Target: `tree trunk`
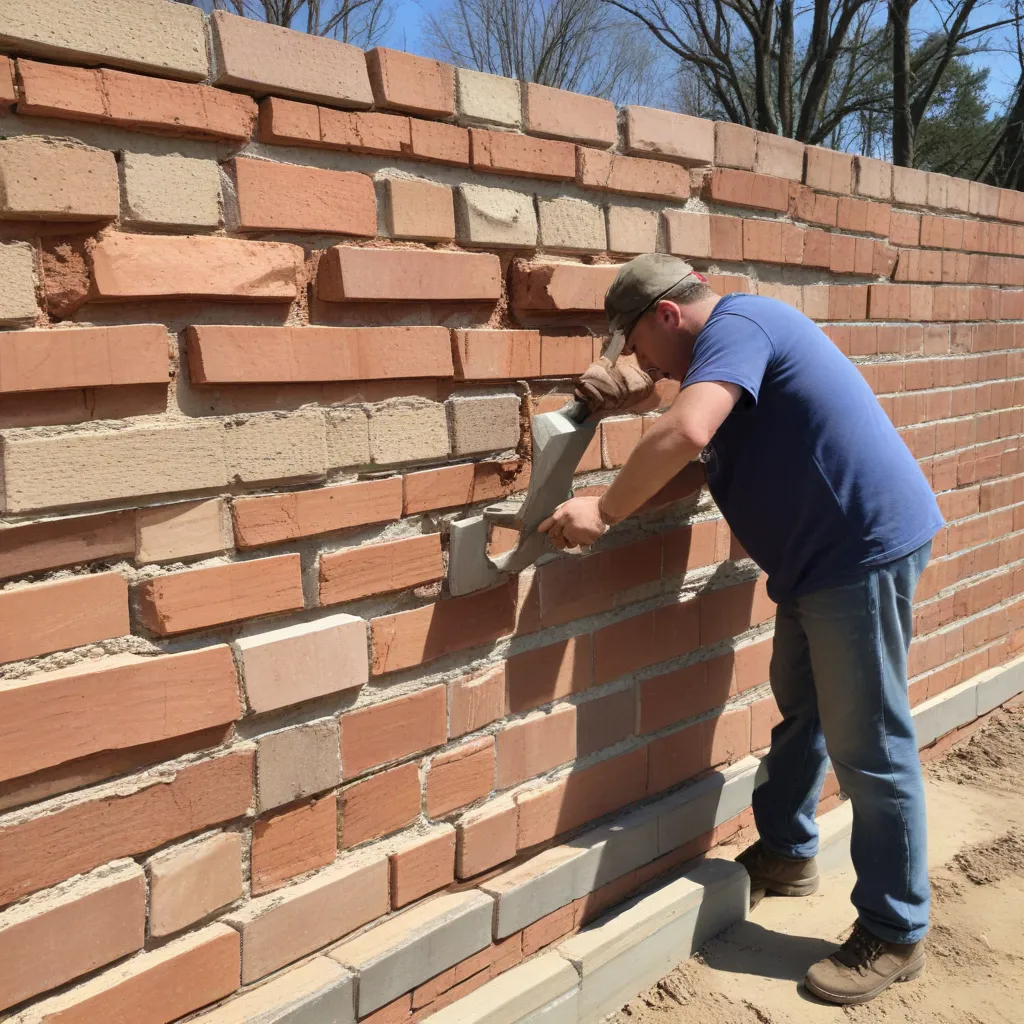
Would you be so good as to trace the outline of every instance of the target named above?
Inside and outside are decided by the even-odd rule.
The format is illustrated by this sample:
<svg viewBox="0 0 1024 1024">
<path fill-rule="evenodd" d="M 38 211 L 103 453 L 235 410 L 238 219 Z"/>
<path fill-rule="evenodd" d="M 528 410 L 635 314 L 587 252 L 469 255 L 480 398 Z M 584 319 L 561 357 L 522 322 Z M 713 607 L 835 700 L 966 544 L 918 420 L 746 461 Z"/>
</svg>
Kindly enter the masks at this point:
<svg viewBox="0 0 1024 1024">
<path fill-rule="evenodd" d="M 914 129 L 911 111 L 911 79 L 909 25 L 910 13 L 914 0 L 889 0 L 889 23 L 892 31 L 893 45 L 893 120 L 892 127 L 893 163 L 898 166 L 911 167 L 914 161 Z"/>
</svg>

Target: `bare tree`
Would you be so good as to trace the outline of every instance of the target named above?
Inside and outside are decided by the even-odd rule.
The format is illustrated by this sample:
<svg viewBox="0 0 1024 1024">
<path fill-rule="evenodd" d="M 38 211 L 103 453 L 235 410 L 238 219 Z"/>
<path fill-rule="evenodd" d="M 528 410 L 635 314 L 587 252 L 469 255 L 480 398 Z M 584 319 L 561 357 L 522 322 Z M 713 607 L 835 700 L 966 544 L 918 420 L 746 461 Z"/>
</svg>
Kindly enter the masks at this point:
<svg viewBox="0 0 1024 1024">
<path fill-rule="evenodd" d="M 1009 6 L 1014 18 L 1012 33 L 1012 51 L 1017 59 L 1018 75 L 1002 119 L 1002 124 L 992 147 L 977 173 L 978 179 L 1003 187 L 1024 190 L 1024 1 L 1013 0 Z"/>
<path fill-rule="evenodd" d="M 363 47 L 375 45 L 387 32 L 395 20 L 392 0 L 184 0 L 207 10 L 226 10 L 232 13 L 311 34 L 331 37 Z"/>
</svg>

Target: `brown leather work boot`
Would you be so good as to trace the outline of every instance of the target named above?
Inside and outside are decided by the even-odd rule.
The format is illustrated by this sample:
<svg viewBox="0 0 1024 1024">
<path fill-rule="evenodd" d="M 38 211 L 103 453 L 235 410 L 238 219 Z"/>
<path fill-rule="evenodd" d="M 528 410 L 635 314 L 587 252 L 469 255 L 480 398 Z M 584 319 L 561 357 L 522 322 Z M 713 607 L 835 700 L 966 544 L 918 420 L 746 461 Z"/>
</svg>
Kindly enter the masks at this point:
<svg viewBox="0 0 1024 1024">
<path fill-rule="evenodd" d="M 821 999 L 833 1003 L 847 1005 L 864 1003 L 873 999 L 895 981 L 911 981 L 923 972 L 925 964 L 924 940 L 911 944 L 900 944 L 888 942 L 874 936 L 858 922 L 850 936 L 834 954 L 810 967 L 805 979 L 806 988 Z"/>
<path fill-rule="evenodd" d="M 751 901 L 750 908 L 754 908 L 766 894 L 785 896 L 806 896 L 818 891 L 819 878 L 815 859 L 793 859 L 774 854 L 766 849 L 759 840 L 736 857 L 736 861 L 744 866 L 750 876 Z"/>
</svg>

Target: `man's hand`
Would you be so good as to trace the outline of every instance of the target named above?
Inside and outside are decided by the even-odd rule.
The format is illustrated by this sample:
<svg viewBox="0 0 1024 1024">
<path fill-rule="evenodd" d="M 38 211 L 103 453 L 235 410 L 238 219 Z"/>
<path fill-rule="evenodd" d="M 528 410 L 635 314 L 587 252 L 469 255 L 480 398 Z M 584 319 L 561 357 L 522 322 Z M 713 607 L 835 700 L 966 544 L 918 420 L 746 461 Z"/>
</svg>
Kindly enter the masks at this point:
<svg viewBox="0 0 1024 1024">
<path fill-rule="evenodd" d="M 600 515 L 598 506 L 599 497 L 582 496 L 573 498 L 559 505 L 552 515 L 538 526 L 538 531 L 547 534 L 552 545 L 559 550 L 580 546 L 588 546 L 601 537 L 608 528 Z"/>
<path fill-rule="evenodd" d="M 575 390 L 576 397 L 587 405 L 592 414 L 629 408 L 643 401 L 653 393 L 655 384 L 651 377 L 630 360 L 621 360 L 613 364 L 607 358 L 603 357 L 590 365 L 578 380 Z"/>
</svg>

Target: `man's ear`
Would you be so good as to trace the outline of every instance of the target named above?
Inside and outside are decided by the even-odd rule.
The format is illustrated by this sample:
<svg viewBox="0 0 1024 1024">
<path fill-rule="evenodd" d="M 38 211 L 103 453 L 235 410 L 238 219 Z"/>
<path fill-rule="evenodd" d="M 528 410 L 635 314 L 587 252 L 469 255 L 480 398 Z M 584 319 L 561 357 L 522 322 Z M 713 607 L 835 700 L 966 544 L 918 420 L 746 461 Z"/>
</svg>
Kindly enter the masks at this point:
<svg viewBox="0 0 1024 1024">
<path fill-rule="evenodd" d="M 670 300 L 664 299 L 658 302 L 657 309 L 657 317 L 664 327 L 671 329 L 677 329 L 681 324 L 681 315 L 679 307 L 676 303 Z"/>
</svg>

